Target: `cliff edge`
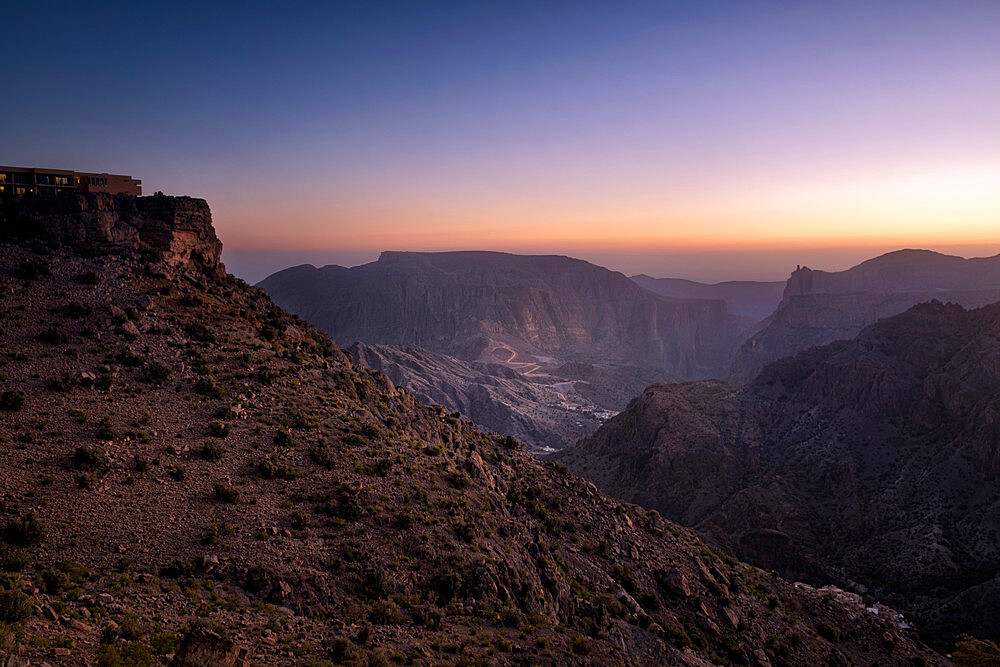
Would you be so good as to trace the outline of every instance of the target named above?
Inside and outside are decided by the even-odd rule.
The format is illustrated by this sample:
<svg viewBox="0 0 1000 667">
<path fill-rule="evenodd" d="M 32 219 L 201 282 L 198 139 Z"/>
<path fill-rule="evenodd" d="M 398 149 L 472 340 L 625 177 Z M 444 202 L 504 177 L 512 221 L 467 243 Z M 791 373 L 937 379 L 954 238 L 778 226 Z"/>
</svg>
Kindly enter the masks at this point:
<svg viewBox="0 0 1000 667">
<path fill-rule="evenodd" d="M 213 228 L 210 208 L 206 201 L 199 198 L 167 196 L 160 193 L 150 196 L 113 195 L 105 193 L 80 193 L 61 197 L 25 197 L 0 204 L 0 241 L 43 240 L 56 245 L 65 245 L 95 253 L 126 251 L 142 253 L 149 259 L 181 272 L 204 273 L 218 277 L 226 275 L 221 259 L 222 245 Z"/>
</svg>

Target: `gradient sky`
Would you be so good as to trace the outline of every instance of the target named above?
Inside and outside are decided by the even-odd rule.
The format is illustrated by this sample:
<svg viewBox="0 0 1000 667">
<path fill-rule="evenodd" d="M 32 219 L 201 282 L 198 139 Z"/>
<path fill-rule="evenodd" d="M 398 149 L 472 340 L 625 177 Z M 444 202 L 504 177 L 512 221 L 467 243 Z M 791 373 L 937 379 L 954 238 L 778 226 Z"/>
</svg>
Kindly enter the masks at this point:
<svg viewBox="0 0 1000 667">
<path fill-rule="evenodd" d="M 0 71 L 0 163 L 128 173 L 142 179 L 146 190 L 208 198 L 231 270 L 253 281 L 290 263 L 366 262 L 382 250 L 489 249 L 576 255 L 628 272 L 702 279 L 782 279 L 796 263 L 837 270 L 885 250 L 924 246 L 967 256 L 1000 253 L 1000 1 L 761 2 L 523 2 L 315 3 L 287 0 L 280 2 L 9 3 L 1 13 L 4 51 L 15 65 Z"/>
</svg>

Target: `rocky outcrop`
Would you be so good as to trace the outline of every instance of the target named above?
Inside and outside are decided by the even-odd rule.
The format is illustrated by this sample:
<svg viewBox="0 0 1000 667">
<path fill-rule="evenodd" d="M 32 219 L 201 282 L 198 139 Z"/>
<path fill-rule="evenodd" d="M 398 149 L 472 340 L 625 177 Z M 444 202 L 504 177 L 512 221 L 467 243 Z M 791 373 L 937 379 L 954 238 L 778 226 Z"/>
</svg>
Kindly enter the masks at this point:
<svg viewBox="0 0 1000 667">
<path fill-rule="evenodd" d="M 899 314 L 914 305 L 936 299 L 961 305 L 967 308 L 977 308 L 1000 300 L 1000 256 L 968 259 L 922 250 L 902 250 L 875 258 L 843 272 L 814 271 L 805 266 L 797 268 L 786 283 L 781 303 L 772 315 L 759 324 L 734 354 L 730 377 L 735 382 L 746 382 L 756 376 L 766 364 L 810 347 L 852 338 L 865 327 L 880 319 Z"/>
<path fill-rule="evenodd" d="M 921 624 L 944 640 L 962 629 L 997 639 L 1000 626 L 990 594 L 998 589 L 1000 497 L 1000 304 L 973 310 L 932 301 L 868 327 L 854 339 L 810 349 L 772 364 L 742 390 L 719 382 L 653 386 L 591 437 L 557 456 L 559 460 L 609 493 L 656 509 L 715 538 L 742 557 L 797 579 L 854 581 L 897 606 L 914 611 Z"/>
<path fill-rule="evenodd" d="M 720 300 L 669 300 L 645 291 L 623 275 L 579 260 L 558 256 L 527 256 L 488 252 L 415 253 L 386 252 L 375 262 L 354 268 L 298 266 L 277 273 L 259 283 L 277 303 L 317 325 L 345 343 L 360 341 L 373 344 L 416 345 L 465 360 L 495 360 L 489 356 L 500 347 L 544 363 L 559 364 L 572 361 L 627 364 L 659 369 L 662 377 L 699 378 L 719 376 L 727 370 L 730 351 L 746 323 L 728 313 Z"/>
<path fill-rule="evenodd" d="M 4 203 L 0 209 L 0 240 L 42 239 L 59 244 L 105 252 L 125 250 L 149 252 L 168 268 L 204 272 L 217 276 L 226 275 L 221 260 L 222 244 L 215 233 L 208 204 L 205 200 L 188 197 L 173 197 L 160 194 L 142 197 L 101 193 L 78 193 L 56 197 L 23 197 Z"/>
<path fill-rule="evenodd" d="M 464 361 L 415 346 L 368 345 L 356 343 L 346 350 L 357 364 L 383 372 L 398 386 L 405 387 L 423 402 L 440 405 L 450 412 L 459 413 L 487 430 L 515 437 L 537 450 L 562 449 L 591 434 L 614 413 L 586 398 L 576 388 L 576 383 L 549 376 L 527 376 L 507 366 Z"/>
</svg>

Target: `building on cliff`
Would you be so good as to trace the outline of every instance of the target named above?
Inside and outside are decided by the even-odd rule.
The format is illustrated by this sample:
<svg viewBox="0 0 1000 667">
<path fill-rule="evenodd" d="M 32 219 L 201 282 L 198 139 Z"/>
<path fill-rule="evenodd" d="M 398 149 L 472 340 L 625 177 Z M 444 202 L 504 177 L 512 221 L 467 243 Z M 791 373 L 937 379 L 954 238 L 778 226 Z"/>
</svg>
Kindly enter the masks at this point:
<svg viewBox="0 0 1000 667">
<path fill-rule="evenodd" d="M 30 194 L 44 196 L 76 192 L 102 192 L 113 194 L 141 195 L 141 181 L 126 175 L 79 172 L 64 170 L 0 166 L 0 199 L 18 197 Z"/>
</svg>

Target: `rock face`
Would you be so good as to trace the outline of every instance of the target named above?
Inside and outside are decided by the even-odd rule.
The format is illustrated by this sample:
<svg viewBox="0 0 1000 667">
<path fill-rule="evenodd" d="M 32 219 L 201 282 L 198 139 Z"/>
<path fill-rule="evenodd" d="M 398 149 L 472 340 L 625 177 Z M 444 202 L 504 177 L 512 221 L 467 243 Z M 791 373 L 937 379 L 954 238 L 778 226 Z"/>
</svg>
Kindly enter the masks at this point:
<svg viewBox="0 0 1000 667">
<path fill-rule="evenodd" d="M 499 349 L 558 363 L 577 362 L 637 365 L 661 370 L 667 376 L 685 378 L 717 377 L 726 372 L 729 353 L 746 323 L 728 314 L 724 302 L 717 300 L 669 300 L 645 291 L 623 275 L 579 260 L 557 256 L 525 256 L 488 252 L 411 253 L 385 251 L 378 261 L 355 268 L 298 266 L 275 274 L 259 283 L 276 302 L 346 342 L 419 346 L 466 360 L 501 360 L 489 357 Z"/>
<path fill-rule="evenodd" d="M 631 276 L 632 280 L 645 289 L 661 296 L 676 299 L 720 299 L 725 302 L 729 313 L 759 321 L 771 315 L 781 301 L 785 288 L 786 282 L 732 281 L 709 284 L 674 278 L 654 278 L 644 274 Z"/>
<path fill-rule="evenodd" d="M 556 456 L 573 471 L 594 481 L 601 490 L 661 511 L 665 515 L 707 533 L 748 560 L 799 579 L 858 581 L 879 597 L 913 613 L 919 624 L 944 643 L 960 631 L 998 639 L 1000 630 L 995 601 L 1000 593 L 1000 493 L 1000 304 L 968 311 L 957 305 L 931 301 L 870 326 L 852 340 L 810 349 L 772 364 L 743 389 L 717 382 L 653 386 L 590 438 Z"/>
<path fill-rule="evenodd" d="M 171 197 L 160 194 L 142 197 L 101 193 L 77 193 L 58 197 L 23 197 L 3 204 L 0 208 L 0 239 L 40 239 L 76 247 L 86 247 L 105 252 L 118 250 L 151 252 L 168 267 L 207 272 L 218 277 L 226 274 L 221 261 L 222 244 L 215 234 L 208 204 L 205 200 L 186 197 Z"/>
<path fill-rule="evenodd" d="M 561 449 L 594 432 L 613 412 L 587 398 L 576 389 L 574 382 L 558 382 L 550 376 L 527 376 L 509 367 L 498 364 L 469 363 L 415 346 L 368 345 L 357 343 L 346 349 L 356 364 L 383 372 L 398 386 L 404 387 L 425 403 L 439 404 L 451 412 L 459 413 L 487 430 L 515 437 L 540 450 Z"/>
<path fill-rule="evenodd" d="M 843 272 L 823 272 L 801 267 L 794 271 L 786 284 L 781 302 L 776 311 L 759 325 L 734 354 L 731 379 L 737 382 L 748 382 L 768 363 L 807 348 L 853 337 L 863 328 L 877 320 L 897 314 L 916 304 L 936 299 L 975 308 L 1000 300 L 1000 257 L 965 259 L 924 250 L 902 250 L 875 258 Z"/>
<path fill-rule="evenodd" d="M 800 588 L 712 549 L 690 532 L 638 507 L 609 499 L 559 466 L 539 462 L 514 440 L 480 432 L 471 422 L 422 404 L 379 372 L 355 365 L 325 333 L 277 308 L 264 293 L 226 275 L 189 281 L 186 271 L 150 271 L 146 258 L 132 253 L 78 254 L 74 245 L 0 244 L 0 541 L 1 584 L 6 624 L 0 656 L 41 665 L 71 641 L 73 664 L 141 664 L 173 650 L 187 664 L 440 664 L 444 663 L 619 664 L 946 664 L 886 615 L 872 613 L 856 602 Z M 32 609 L 58 608 L 58 621 Z M 111 219 L 110 230 L 131 224 Z"/>
</svg>

